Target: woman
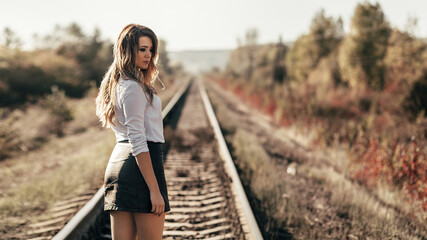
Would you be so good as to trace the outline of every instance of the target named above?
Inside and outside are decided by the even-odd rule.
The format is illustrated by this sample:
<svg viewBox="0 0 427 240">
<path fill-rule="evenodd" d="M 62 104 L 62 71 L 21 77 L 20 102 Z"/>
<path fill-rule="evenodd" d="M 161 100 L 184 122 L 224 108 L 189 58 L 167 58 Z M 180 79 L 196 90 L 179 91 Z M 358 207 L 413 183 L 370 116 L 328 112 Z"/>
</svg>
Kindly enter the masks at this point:
<svg viewBox="0 0 427 240">
<path fill-rule="evenodd" d="M 117 239 L 162 239 L 165 215 L 170 209 L 163 165 L 164 160 L 162 146 L 164 142 L 161 102 L 153 83 L 158 79 L 158 70 L 156 64 L 158 56 L 158 39 L 152 30 L 144 26 L 129 23 L 121 32 L 114 46 L 114 60 L 101 83 L 99 93 L 96 99 L 97 114 L 103 127 L 111 127 L 115 134 L 117 142 L 110 157 L 105 173 L 104 184 L 105 189 L 104 198 L 104 211 L 110 211 L 112 238 Z"/>
</svg>

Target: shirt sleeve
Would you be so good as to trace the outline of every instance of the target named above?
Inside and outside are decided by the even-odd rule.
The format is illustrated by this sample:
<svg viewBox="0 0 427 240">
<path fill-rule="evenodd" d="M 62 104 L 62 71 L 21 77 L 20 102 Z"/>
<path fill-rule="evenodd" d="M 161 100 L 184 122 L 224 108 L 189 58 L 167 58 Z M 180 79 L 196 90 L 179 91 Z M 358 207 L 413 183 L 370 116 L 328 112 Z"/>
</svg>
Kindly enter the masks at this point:
<svg viewBox="0 0 427 240">
<path fill-rule="evenodd" d="M 142 152 L 149 152 L 146 136 L 146 130 L 144 124 L 144 115 L 147 103 L 147 100 L 142 88 L 137 84 L 131 84 L 125 88 L 122 95 L 123 107 L 124 114 L 125 120 L 124 124 L 127 129 L 127 133 L 131 147 L 131 153 L 135 156 Z"/>
</svg>

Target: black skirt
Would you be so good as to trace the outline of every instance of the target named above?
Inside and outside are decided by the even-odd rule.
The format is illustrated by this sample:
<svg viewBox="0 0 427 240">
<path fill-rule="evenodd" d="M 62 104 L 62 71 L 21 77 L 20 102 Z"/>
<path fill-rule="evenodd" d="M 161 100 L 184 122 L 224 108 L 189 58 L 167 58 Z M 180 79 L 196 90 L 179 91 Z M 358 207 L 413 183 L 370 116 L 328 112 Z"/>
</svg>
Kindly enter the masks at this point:
<svg viewBox="0 0 427 240">
<path fill-rule="evenodd" d="M 131 152 L 131 145 L 127 142 L 117 142 L 112 153 L 107 166 L 104 179 L 104 185 L 105 189 L 104 196 L 104 211 L 116 210 L 121 211 L 147 213 L 151 213 L 152 206 L 150 198 L 150 191 L 137 164 L 136 159 Z M 159 186 L 160 192 L 163 197 L 165 204 L 165 212 L 170 211 L 170 208 L 163 164 L 164 162 L 163 151 L 163 147 L 162 143 L 157 143 L 148 141 L 148 146 L 154 172 Z"/>
</svg>

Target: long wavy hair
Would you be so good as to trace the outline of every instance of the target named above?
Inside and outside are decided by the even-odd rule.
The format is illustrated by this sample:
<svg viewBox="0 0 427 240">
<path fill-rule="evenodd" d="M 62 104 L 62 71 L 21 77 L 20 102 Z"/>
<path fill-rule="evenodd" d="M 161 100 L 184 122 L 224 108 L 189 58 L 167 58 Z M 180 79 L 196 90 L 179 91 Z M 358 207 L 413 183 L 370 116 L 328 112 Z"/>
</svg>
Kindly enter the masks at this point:
<svg viewBox="0 0 427 240">
<path fill-rule="evenodd" d="M 156 35 L 150 28 L 136 24 L 129 24 L 122 30 L 114 46 L 113 52 L 114 56 L 114 60 L 105 75 L 100 86 L 98 95 L 95 100 L 96 104 L 96 113 L 103 127 L 111 128 L 111 125 L 115 126 L 114 121 L 115 117 L 116 95 L 116 88 L 120 77 L 128 81 L 135 81 L 139 83 L 142 88 L 149 96 L 149 101 L 152 105 L 153 98 L 153 94 L 158 92 L 154 86 L 156 80 L 160 81 L 164 90 L 164 85 L 158 77 L 159 71 L 157 66 L 158 54 L 158 40 Z M 143 69 L 137 68 L 135 60 L 138 49 L 139 39 L 142 35 L 150 38 L 152 42 L 152 48 L 153 54 L 147 69 Z"/>
</svg>

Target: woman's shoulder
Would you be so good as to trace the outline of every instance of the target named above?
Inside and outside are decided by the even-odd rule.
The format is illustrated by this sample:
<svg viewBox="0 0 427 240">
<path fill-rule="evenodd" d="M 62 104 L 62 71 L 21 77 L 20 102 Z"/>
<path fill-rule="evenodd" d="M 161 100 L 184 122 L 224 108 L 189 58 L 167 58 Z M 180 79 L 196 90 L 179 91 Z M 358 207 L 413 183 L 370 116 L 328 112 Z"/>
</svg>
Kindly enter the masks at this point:
<svg viewBox="0 0 427 240">
<path fill-rule="evenodd" d="M 147 94 L 145 92 L 139 83 L 135 80 L 131 79 L 127 79 L 119 78 L 118 84 L 117 89 L 118 87 L 118 93 L 120 98 L 124 98 L 126 96 L 133 95 L 135 94 L 143 96 Z"/>
<path fill-rule="evenodd" d="M 142 88 L 139 83 L 135 80 L 133 79 L 129 79 L 119 78 L 118 83 L 119 90 L 124 91 L 132 90 L 137 89 L 141 89 L 142 91 Z"/>
<path fill-rule="evenodd" d="M 121 77 L 118 80 L 118 84 L 125 87 L 134 86 L 139 86 L 139 84 L 135 79 L 131 79 L 131 78 L 128 79 Z"/>
</svg>

